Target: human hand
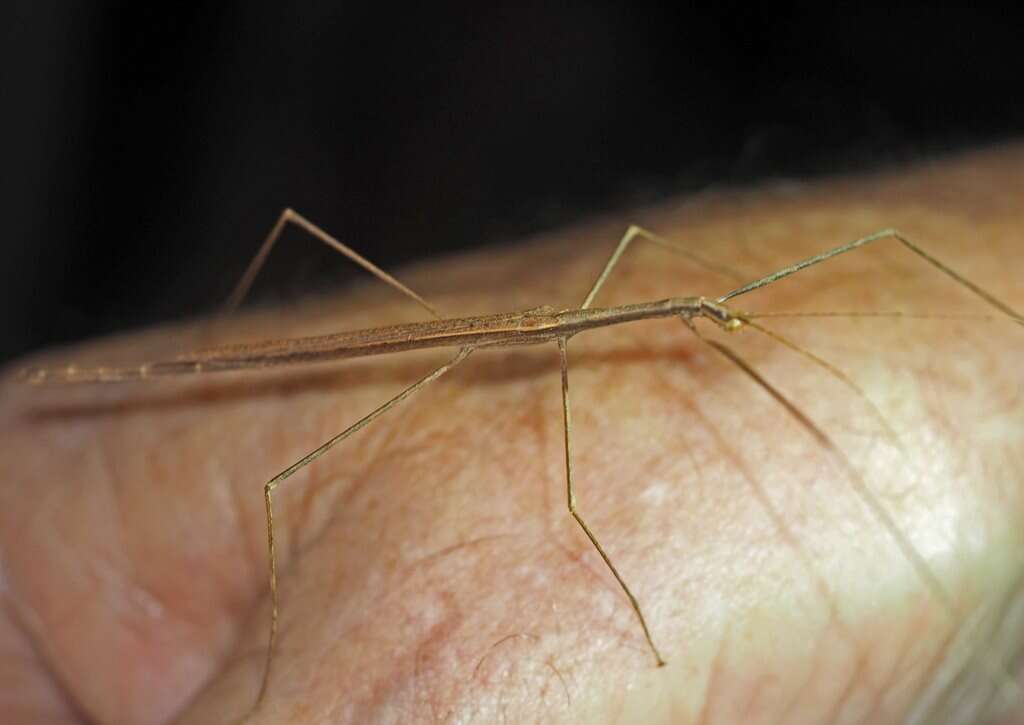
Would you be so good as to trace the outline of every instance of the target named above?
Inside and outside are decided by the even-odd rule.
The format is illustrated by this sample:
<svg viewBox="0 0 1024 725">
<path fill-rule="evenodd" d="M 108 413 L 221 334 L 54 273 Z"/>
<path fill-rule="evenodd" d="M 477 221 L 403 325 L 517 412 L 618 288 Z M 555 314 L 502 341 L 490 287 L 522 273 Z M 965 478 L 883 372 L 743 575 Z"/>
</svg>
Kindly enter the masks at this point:
<svg viewBox="0 0 1024 725">
<path fill-rule="evenodd" d="M 629 603 L 566 509 L 558 362 L 554 346 L 484 350 L 285 483 L 276 498 L 283 625 L 266 700 L 252 722 L 703 722 L 708 723 L 977 722 L 992 697 L 993 676 L 1020 643 L 1022 378 L 1023 328 L 1006 320 L 807 319 L 763 321 L 846 372 L 877 406 L 886 424 L 842 381 L 752 330 L 721 337 L 828 433 L 951 596 L 957 619 L 952 621 L 832 458 L 777 402 L 673 319 L 580 334 L 568 344 L 578 507 L 638 598 L 668 666 L 657 669 Z M 8 378 L 0 405 L 2 591 L 0 708 L 11 722 L 220 723 L 244 716 L 254 702 L 262 671 L 269 616 L 263 486 L 267 479 L 450 357 L 454 351 L 427 351 L 320 366 L 122 385 L 32 388 Z M 506 249 L 488 250 L 406 271 L 400 278 L 453 317 L 550 305 L 577 307 L 628 222 L 639 223 L 751 278 L 883 227 L 894 226 L 1017 310 L 1024 309 L 1016 252 L 1021 234 L 1024 148 L 1017 146 L 887 175 L 714 194 L 588 225 Z M 888 242 L 828 262 L 732 303 L 739 310 L 909 310 L 993 316 L 994 311 L 897 245 Z M 74 361 L 152 358 L 217 342 L 303 335 L 420 318 L 393 291 L 358 291 L 215 325 L 133 335 L 72 353 Z M 664 251 L 638 244 L 613 275 L 596 305 L 725 292 L 733 282 Z"/>
</svg>

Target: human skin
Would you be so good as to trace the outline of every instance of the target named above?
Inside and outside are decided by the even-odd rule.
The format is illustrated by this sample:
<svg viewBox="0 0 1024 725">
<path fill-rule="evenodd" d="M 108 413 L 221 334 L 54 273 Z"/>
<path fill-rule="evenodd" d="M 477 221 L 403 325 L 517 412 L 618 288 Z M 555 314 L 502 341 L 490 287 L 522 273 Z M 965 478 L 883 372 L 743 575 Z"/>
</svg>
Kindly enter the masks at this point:
<svg viewBox="0 0 1024 725">
<path fill-rule="evenodd" d="M 764 322 L 845 371 L 877 409 L 828 372 L 750 329 L 733 334 L 700 328 L 733 348 L 822 428 L 859 473 L 854 476 L 770 396 L 676 320 L 649 321 L 581 334 L 568 343 L 578 507 L 637 596 L 668 666 L 658 669 L 629 603 L 567 510 L 556 346 L 477 350 L 467 361 L 286 482 L 274 493 L 283 617 L 266 700 L 250 722 L 979 723 L 1019 649 L 1024 465 L 1023 327 L 1005 319 L 812 319 Z M 9 369 L 0 394 L 0 564 L 0 711 L 9 723 L 224 723 L 246 716 L 260 686 L 270 615 L 263 485 L 271 476 L 455 354 L 444 349 L 277 370 L 103 386 L 28 387 Z M 868 176 L 710 193 L 602 219 L 512 246 L 423 264 L 397 276 L 451 316 L 579 304 L 628 222 L 640 223 L 749 279 L 887 226 L 896 228 L 1015 309 L 1024 309 L 1017 252 L 1024 229 L 1024 146 L 1012 146 Z M 738 310 L 917 310 L 999 317 L 999 313 L 890 240 L 844 256 L 730 303 Z M 313 334 L 424 318 L 417 308 L 381 285 L 217 322 L 139 333 L 34 358 L 32 364 L 153 359 L 220 342 Z M 736 286 L 729 278 L 639 241 L 594 304 L 602 306 L 682 295 L 718 295 Z M 948 606 L 938 599 L 854 489 L 861 479 L 949 594 Z"/>
</svg>

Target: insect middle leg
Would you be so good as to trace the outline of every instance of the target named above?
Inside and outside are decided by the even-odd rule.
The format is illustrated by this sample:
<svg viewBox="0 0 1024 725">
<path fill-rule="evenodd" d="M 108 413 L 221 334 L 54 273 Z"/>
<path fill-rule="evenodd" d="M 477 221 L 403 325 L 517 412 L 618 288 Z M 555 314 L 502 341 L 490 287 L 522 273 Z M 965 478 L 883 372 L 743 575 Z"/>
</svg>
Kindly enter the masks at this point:
<svg viewBox="0 0 1024 725">
<path fill-rule="evenodd" d="M 582 309 L 588 309 L 625 253 L 637 239 L 642 239 L 664 250 L 678 254 L 688 259 L 704 269 L 732 279 L 738 282 L 742 280 L 741 275 L 730 267 L 709 261 L 682 245 L 664 238 L 636 225 L 630 225 L 616 246 L 598 277 L 581 305 Z"/>
<path fill-rule="evenodd" d="M 559 337 L 558 342 L 560 358 L 564 431 L 566 480 L 567 484 L 567 507 L 570 514 L 581 528 L 597 551 L 627 597 L 641 625 L 648 645 L 652 652 L 659 667 L 664 666 L 665 662 L 655 644 L 637 599 L 630 589 L 596 536 L 578 511 L 574 488 L 572 446 L 572 423 L 569 397 L 568 376 L 567 340 Z"/>
</svg>

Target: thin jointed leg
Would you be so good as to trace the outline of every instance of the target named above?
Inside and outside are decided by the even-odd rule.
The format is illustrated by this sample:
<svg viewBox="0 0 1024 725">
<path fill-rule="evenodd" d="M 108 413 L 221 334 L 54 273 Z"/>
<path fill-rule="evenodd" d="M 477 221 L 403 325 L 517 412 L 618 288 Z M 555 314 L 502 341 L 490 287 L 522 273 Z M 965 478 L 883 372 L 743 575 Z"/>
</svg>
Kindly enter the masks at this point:
<svg viewBox="0 0 1024 725">
<path fill-rule="evenodd" d="M 866 404 L 882 427 L 885 435 L 889 441 L 906 456 L 906 451 L 901 442 L 898 434 L 878 407 L 858 384 L 844 372 L 832 363 L 804 348 L 794 342 L 787 337 L 754 321 L 748 314 L 734 313 L 743 324 L 752 328 L 781 344 L 785 347 L 795 352 L 822 369 L 850 389 Z"/>
<path fill-rule="evenodd" d="M 643 239 L 663 249 L 682 255 L 705 269 L 739 281 L 743 278 L 736 272 L 726 266 L 707 261 L 693 252 L 679 245 L 650 232 L 636 225 L 631 225 L 622 237 L 581 306 L 581 310 L 589 308 L 596 296 L 623 255 L 635 239 Z"/>
<path fill-rule="evenodd" d="M 560 356 L 564 426 L 565 455 L 567 487 L 567 504 L 569 513 L 580 526 L 615 578 L 628 599 L 641 625 L 647 642 L 660 668 L 665 663 L 654 643 L 647 624 L 637 600 L 592 531 L 577 510 L 573 482 L 571 435 L 572 429 L 568 382 L 567 339 L 559 338 L 558 343 Z"/>
<path fill-rule="evenodd" d="M 1006 304 L 963 276 L 917 245 L 913 243 L 897 230 L 889 228 L 879 231 L 793 264 L 733 290 L 717 298 L 716 302 L 723 303 L 733 298 L 771 284 L 788 276 L 842 254 L 865 246 L 873 242 L 884 239 L 891 239 L 895 240 L 943 273 L 1019 324 L 1024 325 L 1024 316 Z"/>
<path fill-rule="evenodd" d="M 882 504 L 870 490 L 861 475 L 838 446 L 824 432 L 777 389 L 765 380 L 745 361 L 730 348 L 719 342 L 702 337 L 692 321 L 683 319 L 688 327 L 703 341 L 729 360 L 780 403 L 818 442 L 842 468 L 856 493 L 893 539 L 929 592 L 956 626 L 960 619 L 958 609 L 951 595 Z M 897 230 L 889 228 L 874 233 L 797 262 L 726 293 L 715 300 L 720 303 L 769 285 L 784 278 L 842 254 L 884 239 L 893 239 L 1016 323 L 1024 325 L 1024 316 L 911 241 Z M 1019 701 L 1022 691 L 1003 663 L 981 653 L 981 665 L 991 674 L 994 685 L 1008 701 Z"/>
<path fill-rule="evenodd" d="M 258 696 L 253 709 L 258 709 L 265 698 L 269 681 L 271 660 L 275 649 L 279 616 L 277 586 L 276 546 L 273 523 L 272 492 L 289 477 L 315 460 L 339 443 L 368 425 L 380 416 L 422 388 L 439 378 L 468 357 L 473 348 L 461 348 L 455 357 L 415 383 L 337 435 L 333 437 L 267 482 L 264 489 L 267 524 L 268 546 L 270 571 L 271 613 L 271 623 L 264 672 Z"/>
<path fill-rule="evenodd" d="M 442 317 L 437 310 L 416 293 L 358 253 L 329 234 L 290 208 L 286 208 L 280 215 L 238 283 L 222 308 L 221 315 L 227 315 L 234 311 L 242 301 L 248 292 L 271 250 L 287 224 L 291 222 L 340 253 L 390 286 L 413 300 L 437 318 Z"/>
<path fill-rule="evenodd" d="M 854 491 L 890 536 L 924 585 L 929 594 L 940 606 L 951 622 L 954 628 L 958 628 L 962 617 L 952 596 L 910 540 L 900 529 L 896 522 L 876 496 L 872 493 L 866 482 L 847 456 L 833 439 L 777 388 L 761 376 L 752 366 L 730 347 L 718 341 L 710 339 L 702 335 L 692 320 L 681 318 L 685 325 L 704 343 L 711 347 L 728 360 L 779 403 L 815 440 L 832 458 L 845 475 Z M 997 687 L 1011 703 L 1019 701 L 1021 690 L 1002 662 L 998 662 L 982 653 L 979 657 Z"/>
</svg>

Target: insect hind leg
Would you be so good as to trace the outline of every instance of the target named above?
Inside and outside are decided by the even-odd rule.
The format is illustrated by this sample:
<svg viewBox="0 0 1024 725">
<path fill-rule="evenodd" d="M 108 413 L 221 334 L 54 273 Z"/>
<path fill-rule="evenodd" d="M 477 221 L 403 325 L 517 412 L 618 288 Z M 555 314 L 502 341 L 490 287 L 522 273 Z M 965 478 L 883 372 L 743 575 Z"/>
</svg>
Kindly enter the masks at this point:
<svg viewBox="0 0 1024 725">
<path fill-rule="evenodd" d="M 386 284 L 411 299 L 430 313 L 435 318 L 441 317 L 437 309 L 427 302 L 418 294 L 351 248 L 338 240 L 291 208 L 286 208 L 281 213 L 234 289 L 221 308 L 221 315 L 228 315 L 237 309 L 248 293 L 271 251 L 288 224 L 294 224 L 361 267 Z"/>
</svg>

